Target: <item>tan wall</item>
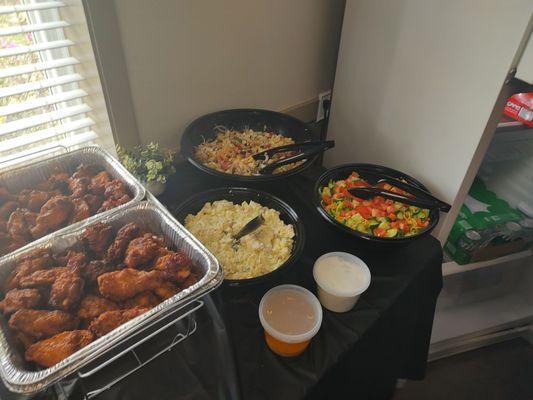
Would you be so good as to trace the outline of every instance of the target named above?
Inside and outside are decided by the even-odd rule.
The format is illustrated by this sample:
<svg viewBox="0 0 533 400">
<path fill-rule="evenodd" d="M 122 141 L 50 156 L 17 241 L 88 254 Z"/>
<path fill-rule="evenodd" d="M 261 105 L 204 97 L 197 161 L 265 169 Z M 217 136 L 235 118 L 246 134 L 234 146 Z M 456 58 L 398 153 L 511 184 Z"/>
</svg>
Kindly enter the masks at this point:
<svg viewBox="0 0 533 400">
<path fill-rule="evenodd" d="M 196 0 L 159 0 L 155 2 L 143 0 L 115 0 L 115 4 L 140 139 L 144 142 L 154 140 L 168 146 L 176 145 L 185 126 L 195 118 L 208 112 L 232 107 L 256 107 L 280 110 L 311 99 L 332 86 L 344 0 L 232 0 L 218 1 Z"/>
</svg>

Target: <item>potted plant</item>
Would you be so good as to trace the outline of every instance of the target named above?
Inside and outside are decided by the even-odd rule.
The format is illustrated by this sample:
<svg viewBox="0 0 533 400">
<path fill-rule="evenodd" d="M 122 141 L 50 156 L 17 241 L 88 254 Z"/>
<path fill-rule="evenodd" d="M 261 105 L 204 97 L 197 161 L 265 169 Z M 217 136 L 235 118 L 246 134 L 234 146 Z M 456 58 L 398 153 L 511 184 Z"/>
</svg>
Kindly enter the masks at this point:
<svg viewBox="0 0 533 400">
<path fill-rule="evenodd" d="M 119 159 L 124 166 L 128 170 L 143 183 L 146 189 L 156 196 L 164 192 L 167 177 L 175 172 L 173 161 L 174 152 L 172 150 L 160 148 L 158 143 L 149 142 L 149 144 L 137 146 L 129 150 L 117 145 L 117 152 Z"/>
</svg>

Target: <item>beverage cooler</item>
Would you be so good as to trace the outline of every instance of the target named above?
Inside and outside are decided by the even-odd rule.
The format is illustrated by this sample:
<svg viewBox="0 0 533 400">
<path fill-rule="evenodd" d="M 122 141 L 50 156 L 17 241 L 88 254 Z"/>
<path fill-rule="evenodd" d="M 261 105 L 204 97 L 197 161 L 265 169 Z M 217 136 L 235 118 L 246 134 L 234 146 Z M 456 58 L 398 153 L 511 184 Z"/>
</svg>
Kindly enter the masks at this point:
<svg viewBox="0 0 533 400">
<path fill-rule="evenodd" d="M 444 248 L 443 276 L 444 286 L 439 298 L 430 347 L 430 360 L 519 336 L 533 341 L 533 185 L 533 129 L 531 125 L 531 109 L 517 107 L 515 93 L 533 93 L 533 42 L 531 38 L 533 7 L 530 1 L 490 2 L 477 4 L 476 10 L 467 10 L 464 3 L 423 2 L 347 2 L 343 26 L 328 132 L 328 137 L 337 141 L 337 151 L 325 157 L 326 167 L 349 161 L 380 163 L 416 176 L 428 184 L 430 190 L 454 206 L 434 231 Z"/>
</svg>

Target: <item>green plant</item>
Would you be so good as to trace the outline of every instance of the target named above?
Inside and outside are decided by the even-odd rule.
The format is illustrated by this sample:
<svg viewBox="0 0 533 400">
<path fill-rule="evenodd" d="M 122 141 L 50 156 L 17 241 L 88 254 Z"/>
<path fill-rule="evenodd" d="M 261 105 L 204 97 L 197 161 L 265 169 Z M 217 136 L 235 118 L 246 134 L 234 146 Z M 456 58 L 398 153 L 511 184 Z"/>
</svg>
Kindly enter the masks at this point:
<svg viewBox="0 0 533 400">
<path fill-rule="evenodd" d="M 142 181 L 166 183 L 167 177 L 174 173 L 175 169 L 173 163 L 173 159 L 174 151 L 167 149 L 160 149 L 158 143 L 150 142 L 148 145 L 136 146 L 132 149 L 128 150 L 118 145 L 116 148 L 119 159 L 126 169 Z"/>
</svg>

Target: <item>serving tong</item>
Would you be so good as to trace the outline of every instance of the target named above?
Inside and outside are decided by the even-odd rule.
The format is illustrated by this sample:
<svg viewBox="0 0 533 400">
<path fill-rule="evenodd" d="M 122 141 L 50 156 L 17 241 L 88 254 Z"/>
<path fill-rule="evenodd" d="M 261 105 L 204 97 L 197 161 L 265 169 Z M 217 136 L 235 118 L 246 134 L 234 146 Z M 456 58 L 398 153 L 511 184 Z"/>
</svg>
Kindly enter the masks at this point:
<svg viewBox="0 0 533 400">
<path fill-rule="evenodd" d="M 370 187 L 359 187 L 347 189 L 349 193 L 359 198 L 368 199 L 379 196 L 410 205 L 433 210 L 438 210 L 443 212 L 447 212 L 451 209 L 451 205 L 440 200 L 424 190 L 411 184 L 390 176 L 362 168 L 358 168 L 358 172 L 362 172 L 363 175 L 377 177 L 377 183 Z M 387 183 L 393 186 L 408 192 L 411 196 L 400 194 L 376 186 L 382 183 Z"/>
<path fill-rule="evenodd" d="M 233 241 L 232 246 L 235 251 L 238 245 L 241 238 L 253 232 L 261 226 L 265 221 L 264 217 L 260 214 L 245 224 L 237 234 L 233 236 Z"/>
<path fill-rule="evenodd" d="M 272 157 L 277 153 L 289 151 L 299 151 L 299 153 L 295 155 L 286 157 L 266 165 L 259 170 L 259 174 L 271 174 L 276 169 L 282 166 L 306 159 L 315 154 L 320 153 L 334 147 L 336 143 L 332 140 L 328 141 L 312 141 L 300 143 L 296 143 L 288 145 L 280 146 L 263 151 L 252 156 L 252 158 L 258 161 L 265 160 Z"/>
</svg>

